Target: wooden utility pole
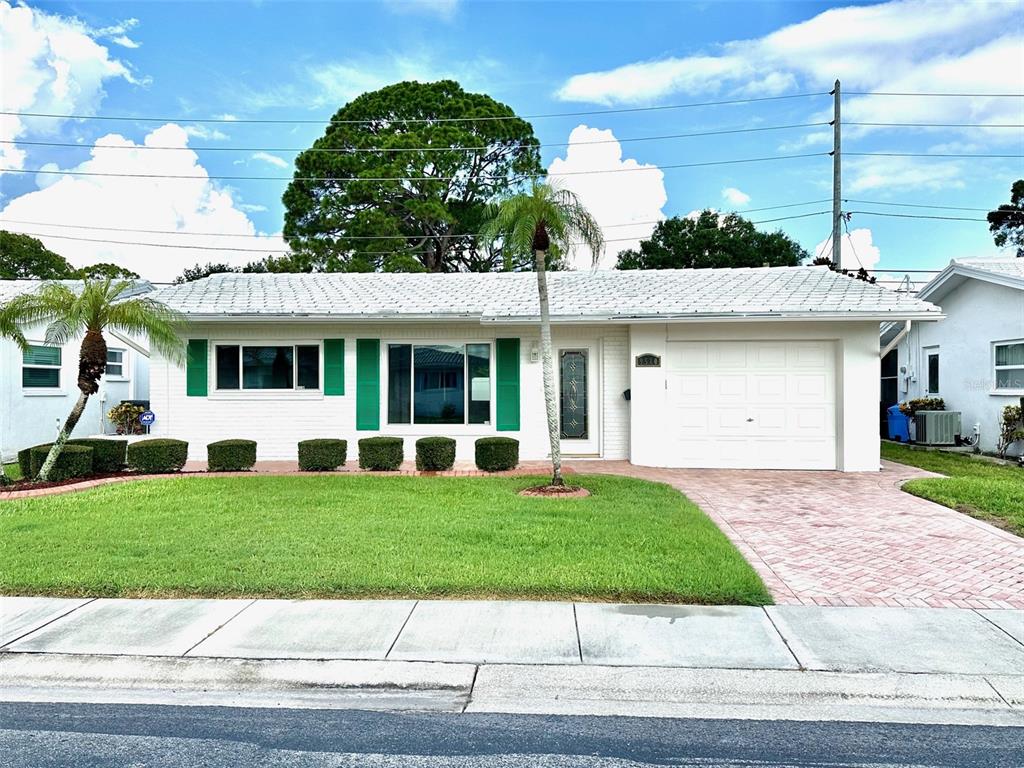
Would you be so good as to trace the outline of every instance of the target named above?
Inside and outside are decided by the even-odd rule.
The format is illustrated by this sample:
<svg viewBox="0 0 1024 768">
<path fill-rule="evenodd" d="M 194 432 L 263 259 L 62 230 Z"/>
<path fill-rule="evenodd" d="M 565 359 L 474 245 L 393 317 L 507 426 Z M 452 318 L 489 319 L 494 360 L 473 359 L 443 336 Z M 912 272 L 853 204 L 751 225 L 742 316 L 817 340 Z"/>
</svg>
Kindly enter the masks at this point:
<svg viewBox="0 0 1024 768">
<path fill-rule="evenodd" d="M 834 89 L 831 93 L 834 97 L 834 117 L 832 123 L 834 131 L 834 144 L 832 152 L 833 160 L 833 199 L 832 222 L 832 250 L 831 254 L 833 263 L 837 268 L 841 267 L 841 220 L 842 216 L 841 205 L 841 132 L 840 97 L 840 82 L 837 78 L 834 84 Z"/>
</svg>

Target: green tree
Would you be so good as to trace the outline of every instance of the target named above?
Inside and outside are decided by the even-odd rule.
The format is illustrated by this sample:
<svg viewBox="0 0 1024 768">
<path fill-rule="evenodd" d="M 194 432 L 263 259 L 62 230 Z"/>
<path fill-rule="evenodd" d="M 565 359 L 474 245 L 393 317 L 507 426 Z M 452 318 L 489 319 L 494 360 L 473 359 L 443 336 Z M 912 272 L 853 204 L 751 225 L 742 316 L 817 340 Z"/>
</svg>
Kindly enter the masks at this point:
<svg viewBox="0 0 1024 768">
<path fill-rule="evenodd" d="M 103 279 L 101 278 L 136 280 L 140 279 L 140 275 L 130 270 L 124 268 L 112 263 L 105 262 L 101 262 L 80 269 L 75 271 L 75 276 L 84 279 Z"/>
<path fill-rule="evenodd" d="M 297 271 L 489 271 L 509 261 L 477 236 L 486 218 L 488 203 L 525 178 L 543 174 L 538 142 L 529 123 L 515 117 L 512 109 L 483 94 L 468 93 L 452 80 L 431 83 L 403 82 L 361 95 L 335 113 L 323 136 L 296 158 L 295 177 L 284 194 L 285 215 L 284 236 L 295 253 L 289 265 Z"/>
<path fill-rule="evenodd" d="M 36 291 L 18 296 L 7 303 L 2 314 L 8 322 L 20 327 L 37 323 L 48 323 L 45 336 L 47 344 L 62 345 L 79 336 L 83 337 L 80 349 L 78 381 L 79 396 L 57 437 L 40 471 L 38 480 L 46 481 L 53 466 L 86 407 L 89 397 L 96 393 L 107 363 L 107 345 L 103 333 L 109 329 L 132 335 L 147 335 L 150 347 L 173 361 L 183 358 L 183 343 L 179 334 L 185 325 L 183 317 L 158 301 L 144 296 L 130 297 L 135 287 L 134 281 L 105 279 L 85 280 L 78 291 L 60 282 L 46 282 Z"/>
<path fill-rule="evenodd" d="M 503 255 L 512 264 L 518 264 L 529 258 L 533 259 L 537 278 L 541 336 L 541 351 L 545 402 L 552 466 L 552 486 L 564 486 L 561 470 L 560 435 L 554 374 L 548 290 L 546 275 L 546 259 L 550 250 L 557 249 L 560 254 L 571 254 L 578 241 L 590 248 L 595 266 L 605 247 L 601 228 L 573 193 L 550 184 L 534 181 L 528 193 L 512 195 L 498 205 L 482 230 L 486 242 L 501 242 Z"/>
<path fill-rule="evenodd" d="M 39 239 L 23 234 L 0 230 L 0 279 L 38 279 L 49 280 L 74 278 L 75 269 L 60 255 L 46 248 Z"/>
<path fill-rule="evenodd" d="M 993 235 L 996 246 L 1001 248 L 1008 247 L 1015 247 L 1017 257 L 1024 257 L 1024 179 L 1019 179 L 1012 184 L 1010 203 L 1001 205 L 996 209 L 988 213 L 987 217 L 990 231 Z"/>
<path fill-rule="evenodd" d="M 625 250 L 619 253 L 616 269 L 631 269 L 727 268 L 773 266 L 796 266 L 809 257 L 807 251 L 783 232 L 766 233 L 758 231 L 751 222 L 736 214 L 720 214 L 711 210 L 705 210 L 695 217 L 674 217 L 658 223 L 650 238 L 642 241 L 638 249 Z"/>
<path fill-rule="evenodd" d="M 238 269 L 225 263 L 214 263 L 208 262 L 205 264 L 196 264 L 192 267 L 188 267 L 183 270 L 182 274 L 174 279 L 173 283 L 177 284 L 181 284 L 202 279 L 214 274 L 237 272 Z"/>
</svg>

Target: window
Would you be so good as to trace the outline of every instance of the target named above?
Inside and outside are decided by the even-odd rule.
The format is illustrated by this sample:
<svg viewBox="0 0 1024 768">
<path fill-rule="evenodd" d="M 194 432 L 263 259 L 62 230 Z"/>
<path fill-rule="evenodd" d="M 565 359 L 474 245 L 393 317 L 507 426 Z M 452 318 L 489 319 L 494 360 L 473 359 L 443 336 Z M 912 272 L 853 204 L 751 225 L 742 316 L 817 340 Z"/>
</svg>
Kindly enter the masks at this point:
<svg viewBox="0 0 1024 768">
<path fill-rule="evenodd" d="M 107 361 L 105 371 L 105 375 L 109 377 L 124 378 L 124 362 L 125 351 L 118 349 L 107 349 Z"/>
<path fill-rule="evenodd" d="M 217 345 L 215 350 L 216 388 L 220 390 L 318 390 L 320 386 L 320 345 L 247 346 L 235 345 Z"/>
<path fill-rule="evenodd" d="M 60 370 L 62 358 L 62 351 L 60 347 L 55 347 L 39 345 L 32 345 L 23 353 L 22 386 L 29 389 L 45 388 L 60 388 Z"/>
<path fill-rule="evenodd" d="M 937 350 L 926 352 L 927 368 L 926 393 L 930 395 L 934 395 L 940 393 L 939 384 L 939 352 Z"/>
<path fill-rule="evenodd" d="M 491 420 L 490 368 L 491 348 L 490 343 L 473 343 L 462 345 L 438 344 L 388 344 L 388 424 L 489 424 Z"/>
<path fill-rule="evenodd" d="M 994 345 L 994 357 L 995 389 L 1015 391 L 1024 390 L 1024 340 L 1006 343 L 998 343 Z"/>
<path fill-rule="evenodd" d="M 563 350 L 560 354 L 560 437 L 564 439 L 579 439 L 584 440 L 588 438 L 588 405 L 587 401 L 588 379 L 587 350 Z"/>
</svg>

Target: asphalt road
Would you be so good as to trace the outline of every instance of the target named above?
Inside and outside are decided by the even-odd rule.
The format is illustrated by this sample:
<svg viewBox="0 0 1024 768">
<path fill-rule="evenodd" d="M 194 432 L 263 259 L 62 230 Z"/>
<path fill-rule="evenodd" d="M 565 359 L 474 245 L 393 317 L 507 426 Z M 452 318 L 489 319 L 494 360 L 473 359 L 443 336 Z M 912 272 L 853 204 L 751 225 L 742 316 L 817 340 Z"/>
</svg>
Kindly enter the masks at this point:
<svg viewBox="0 0 1024 768">
<path fill-rule="evenodd" d="M 9 767 L 141 768 L 155 766 L 202 768 L 254 766 L 301 768 L 368 766 L 372 768 L 437 768 L 441 766 L 621 768 L 642 765 L 698 766 L 705 768 L 884 766 L 937 766 L 963 768 L 1020 768 L 1024 763 L 1024 728 L 732 720 L 679 720 L 644 718 L 385 713 L 347 710 L 306 710 L 128 705 L 35 704 L 1 703 L 0 712 L 0 766 Z"/>
</svg>

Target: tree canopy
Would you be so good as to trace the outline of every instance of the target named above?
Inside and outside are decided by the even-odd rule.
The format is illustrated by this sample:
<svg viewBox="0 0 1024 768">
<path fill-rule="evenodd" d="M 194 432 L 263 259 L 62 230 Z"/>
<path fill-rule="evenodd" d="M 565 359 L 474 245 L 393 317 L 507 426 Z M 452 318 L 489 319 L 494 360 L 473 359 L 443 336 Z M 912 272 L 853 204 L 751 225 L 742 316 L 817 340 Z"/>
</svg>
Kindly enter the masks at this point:
<svg viewBox="0 0 1024 768">
<path fill-rule="evenodd" d="M 619 252 L 616 269 L 631 269 L 726 268 L 772 266 L 796 266 L 809 257 L 808 252 L 782 231 L 767 233 L 758 231 L 751 222 L 734 213 L 722 214 L 708 209 L 700 212 L 697 216 L 674 217 L 658 223 L 650 238 L 642 241 L 638 248 Z"/>
<path fill-rule="evenodd" d="M 46 248 L 40 240 L 28 235 L 0 230 L 0 279 L 36 279 L 47 280 L 108 278 L 117 279 L 139 279 L 139 275 L 112 263 L 102 262 L 78 269 L 74 267 L 62 256 Z"/>
<path fill-rule="evenodd" d="M 283 197 L 285 212 L 284 236 L 294 252 L 289 266 L 296 271 L 488 271 L 505 266 L 498 250 L 477 236 L 486 221 L 489 203 L 524 179 L 542 174 L 538 142 L 529 123 L 515 117 L 512 109 L 483 94 L 468 93 L 452 80 L 431 83 L 403 82 L 361 95 L 335 113 L 323 136 L 297 157 L 294 177 Z M 529 267 L 531 256 L 526 256 L 518 267 Z"/>
<path fill-rule="evenodd" d="M 990 230 L 993 235 L 995 245 L 1001 248 L 1015 247 L 1017 257 L 1024 257 L 1024 179 L 1018 179 L 1012 184 L 1010 203 L 1001 205 L 987 215 Z"/>
<path fill-rule="evenodd" d="M 100 262 L 75 271 L 79 277 L 91 279 L 100 279 L 104 278 L 136 280 L 140 278 L 139 274 L 109 262 Z"/>
</svg>

